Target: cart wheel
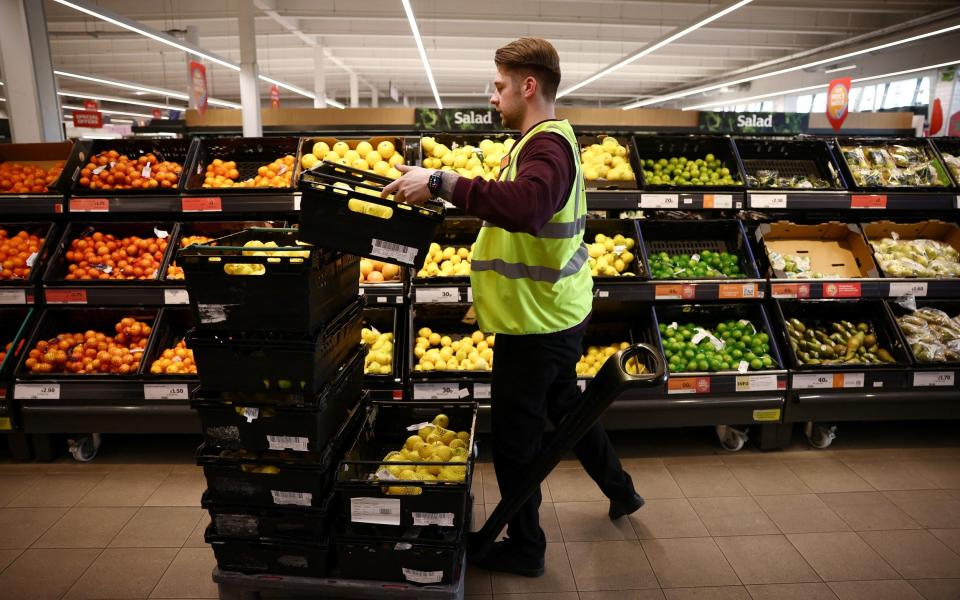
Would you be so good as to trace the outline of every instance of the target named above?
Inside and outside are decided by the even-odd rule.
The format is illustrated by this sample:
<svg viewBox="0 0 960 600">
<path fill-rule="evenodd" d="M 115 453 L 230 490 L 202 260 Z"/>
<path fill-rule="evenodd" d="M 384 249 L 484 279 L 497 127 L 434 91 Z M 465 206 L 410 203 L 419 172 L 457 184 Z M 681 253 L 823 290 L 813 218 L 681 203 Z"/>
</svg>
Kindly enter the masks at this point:
<svg viewBox="0 0 960 600">
<path fill-rule="evenodd" d="M 96 456 L 101 443 L 101 436 L 97 433 L 82 436 L 76 439 L 68 439 L 70 453 L 77 462 L 91 462 Z"/>
<path fill-rule="evenodd" d="M 836 436 L 836 425 L 820 424 L 808 422 L 805 427 L 805 434 L 810 445 L 815 448 L 822 449 L 828 448 L 832 443 Z"/>
<path fill-rule="evenodd" d="M 716 432 L 722 447 L 727 450 L 733 452 L 741 450 L 748 440 L 748 429 L 739 430 L 727 425 L 717 425 Z"/>
</svg>

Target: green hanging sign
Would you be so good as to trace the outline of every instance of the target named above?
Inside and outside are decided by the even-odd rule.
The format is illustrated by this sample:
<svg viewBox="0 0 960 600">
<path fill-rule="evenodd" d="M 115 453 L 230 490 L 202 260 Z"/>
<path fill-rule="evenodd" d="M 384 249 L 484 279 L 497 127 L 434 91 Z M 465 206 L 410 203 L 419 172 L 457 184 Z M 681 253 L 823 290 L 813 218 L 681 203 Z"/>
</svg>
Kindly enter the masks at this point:
<svg viewBox="0 0 960 600">
<path fill-rule="evenodd" d="M 802 133 L 807 129 L 809 121 L 809 114 L 804 113 L 750 112 L 720 112 L 700 111 L 699 116 L 699 131 L 712 133 L 757 134 L 763 133 L 780 134 L 791 134 Z"/>
<path fill-rule="evenodd" d="M 453 131 L 489 131 L 502 129 L 499 113 L 493 109 L 477 109 L 473 108 L 445 109 L 417 108 L 415 112 L 415 126 L 422 130 Z"/>
</svg>

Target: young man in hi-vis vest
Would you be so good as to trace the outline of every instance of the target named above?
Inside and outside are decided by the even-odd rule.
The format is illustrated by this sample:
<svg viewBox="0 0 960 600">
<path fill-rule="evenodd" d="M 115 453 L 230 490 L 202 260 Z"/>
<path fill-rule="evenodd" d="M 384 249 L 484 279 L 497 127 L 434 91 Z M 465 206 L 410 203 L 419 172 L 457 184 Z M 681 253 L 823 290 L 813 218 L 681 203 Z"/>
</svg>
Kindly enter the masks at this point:
<svg viewBox="0 0 960 600">
<path fill-rule="evenodd" d="M 454 173 L 400 165 L 403 176 L 386 187 L 383 194 L 395 193 L 398 200 L 419 205 L 436 195 L 485 221 L 471 254 L 471 285 L 480 330 L 497 334 L 492 379 L 492 454 L 501 495 L 506 497 L 524 485 L 528 465 L 540 451 L 548 417 L 555 424 L 581 399 L 574 369 L 582 353 L 582 340 L 592 309 L 592 278 L 583 241 L 587 207 L 577 139 L 568 121 L 555 118 L 555 97 L 561 78 L 558 53 L 547 40 L 523 37 L 496 51 L 497 78 L 490 102 L 501 115 L 503 126 L 523 133 L 503 159 L 497 180 L 469 179 Z M 471 562 L 483 568 L 529 576 L 543 575 L 546 541 L 538 520 L 542 494 L 538 490 L 508 524 L 506 539 L 481 556 L 470 556 Z M 636 511 L 644 504 L 599 422 L 574 446 L 577 458 L 610 501 L 609 516 L 614 520 Z"/>
</svg>

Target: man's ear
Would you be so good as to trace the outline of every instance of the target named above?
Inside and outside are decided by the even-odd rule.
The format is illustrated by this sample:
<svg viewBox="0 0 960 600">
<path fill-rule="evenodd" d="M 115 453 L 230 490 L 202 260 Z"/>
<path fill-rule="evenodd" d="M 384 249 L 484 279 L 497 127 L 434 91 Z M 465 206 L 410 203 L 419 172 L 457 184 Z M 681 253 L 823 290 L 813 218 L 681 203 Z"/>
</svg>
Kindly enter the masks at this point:
<svg viewBox="0 0 960 600">
<path fill-rule="evenodd" d="M 522 93 L 524 98 L 533 98 L 536 94 L 538 90 L 538 82 L 536 78 L 532 76 L 528 76 L 524 78 L 522 86 Z"/>
</svg>

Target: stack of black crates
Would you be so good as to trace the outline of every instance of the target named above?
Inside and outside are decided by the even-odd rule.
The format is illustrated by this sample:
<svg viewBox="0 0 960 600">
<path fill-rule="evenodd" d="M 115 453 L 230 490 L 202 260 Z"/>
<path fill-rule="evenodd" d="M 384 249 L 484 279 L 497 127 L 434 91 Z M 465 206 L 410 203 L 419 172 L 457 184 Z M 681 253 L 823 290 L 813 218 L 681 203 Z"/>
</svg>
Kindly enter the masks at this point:
<svg viewBox="0 0 960 600">
<path fill-rule="evenodd" d="M 362 387 L 364 352 L 360 344 L 362 299 L 359 295 L 359 259 L 355 256 L 313 246 L 298 246 L 296 229 L 253 229 L 223 237 L 208 245 L 188 247 L 177 258 L 185 270 L 195 327 L 187 344 L 193 349 L 201 376 L 201 392 L 193 404 L 201 417 L 204 441 L 196 456 L 208 482 L 202 503 L 212 517 L 205 539 L 213 548 L 220 571 L 257 575 L 327 577 L 331 562 L 330 533 L 334 516 L 333 482 L 338 461 L 357 436 L 367 414 Z"/>
</svg>

